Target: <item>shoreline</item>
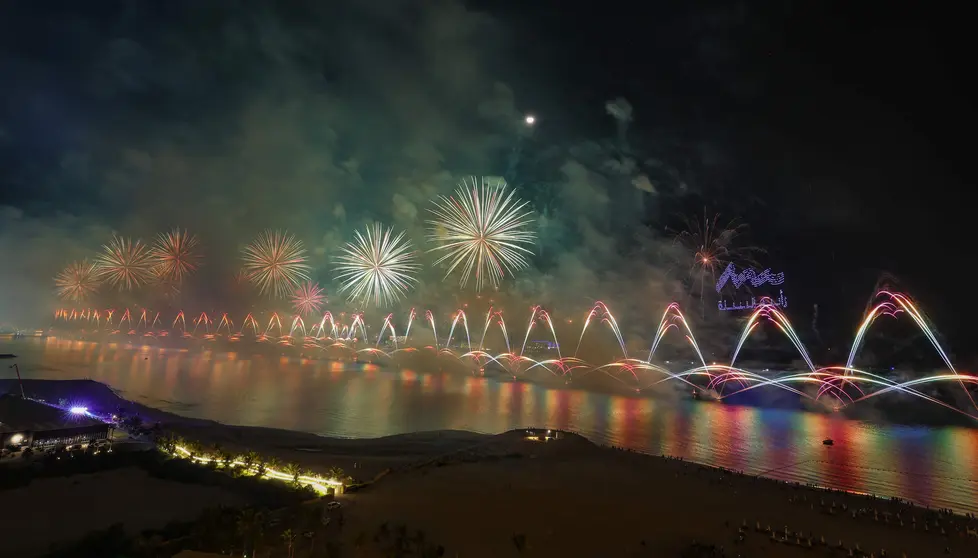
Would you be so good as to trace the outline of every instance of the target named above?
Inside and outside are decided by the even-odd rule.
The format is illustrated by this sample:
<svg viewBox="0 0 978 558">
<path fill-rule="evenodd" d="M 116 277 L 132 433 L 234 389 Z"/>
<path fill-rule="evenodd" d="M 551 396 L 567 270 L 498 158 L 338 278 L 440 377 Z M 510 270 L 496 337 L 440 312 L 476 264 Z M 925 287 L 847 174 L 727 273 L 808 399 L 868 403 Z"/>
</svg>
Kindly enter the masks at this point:
<svg viewBox="0 0 978 558">
<path fill-rule="evenodd" d="M 120 405 L 153 421 L 158 420 L 164 431 L 203 444 L 219 444 L 223 450 L 252 451 L 320 473 L 338 466 L 367 486 L 340 496 L 348 524 L 341 536 L 346 546 L 389 525 L 407 525 L 444 545 L 448 555 L 499 557 L 513 554 L 513 538 L 523 537 L 534 556 L 611 555 L 639 556 L 676 555 L 690 548 L 726 548 L 730 555 L 804 556 L 814 548 L 863 556 L 887 548 L 892 556 L 938 556 L 950 547 L 955 555 L 978 555 L 978 519 L 891 498 L 783 481 L 686 460 L 596 444 L 578 434 L 568 433 L 548 442 L 532 441 L 524 428 L 493 435 L 448 430 L 413 433 L 366 439 L 331 438 L 308 433 L 258 427 L 231 426 L 200 419 L 190 419 L 119 398 L 107 385 L 88 380 L 27 380 L 23 387 L 33 397 L 67 391 L 85 394 L 94 405 Z M 589 528 L 580 528 L 585 517 Z"/>
<path fill-rule="evenodd" d="M 162 430 L 200 444 L 206 448 L 219 448 L 240 453 L 254 451 L 285 463 L 293 462 L 317 474 L 323 474 L 337 466 L 361 481 L 369 481 L 382 474 L 428 462 L 478 444 L 490 443 L 493 438 L 512 435 L 513 430 L 494 434 L 460 430 L 438 430 L 403 433 L 373 438 L 338 437 L 270 427 L 230 425 L 211 420 L 187 417 L 122 398 L 112 387 L 94 380 L 45 380 L 25 379 L 22 384 L 29 396 L 54 401 L 62 398 L 79 397 L 95 409 L 111 414 L 117 407 L 127 413 L 139 415 L 147 426 L 158 422 Z M 821 491 L 885 500 L 897 499 L 922 509 L 930 509 L 930 503 L 890 494 L 877 494 L 816 484 L 806 484 L 783 480 L 766 475 L 774 470 L 744 476 L 792 486 L 802 486 Z M 567 433 L 585 440 L 596 449 L 640 455 L 649 459 L 674 460 L 719 472 L 731 472 L 728 468 L 671 455 L 647 453 L 639 450 L 598 444 L 575 432 Z M 0 393 L 5 393 L 17 385 L 16 380 L 2 379 L 0 383 Z M 978 502 L 973 509 L 963 508 L 967 512 L 978 513 Z"/>
</svg>

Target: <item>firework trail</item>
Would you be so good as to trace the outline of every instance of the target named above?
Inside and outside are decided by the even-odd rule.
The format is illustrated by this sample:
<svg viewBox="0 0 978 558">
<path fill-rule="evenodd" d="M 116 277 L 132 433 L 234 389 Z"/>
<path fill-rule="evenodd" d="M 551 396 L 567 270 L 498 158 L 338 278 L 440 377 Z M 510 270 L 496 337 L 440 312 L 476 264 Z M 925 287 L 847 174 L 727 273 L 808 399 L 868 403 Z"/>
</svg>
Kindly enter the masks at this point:
<svg viewBox="0 0 978 558">
<path fill-rule="evenodd" d="M 293 307 L 298 315 L 307 315 L 318 312 L 326 301 L 326 297 L 323 289 L 316 283 L 306 282 L 297 289 L 292 298 Z"/>
<path fill-rule="evenodd" d="M 406 343 L 410 333 L 411 327 L 416 317 L 416 312 L 415 308 L 410 308 L 409 315 L 404 337 Z"/>
<path fill-rule="evenodd" d="M 437 334 L 436 321 L 433 314 L 430 310 L 425 311 L 425 316 L 432 328 L 434 339 L 434 346 L 437 351 L 438 348 L 438 338 Z"/>
<path fill-rule="evenodd" d="M 259 333 L 259 328 L 258 324 L 256 320 L 250 312 L 243 320 L 242 327 L 238 334 L 243 334 L 246 327 L 251 326 L 253 334 L 258 337 Z"/>
<path fill-rule="evenodd" d="M 232 330 L 234 325 L 232 321 L 228 317 L 227 313 L 223 313 L 221 320 L 216 330 L 216 334 L 220 334 L 222 327 L 227 327 L 227 335 L 232 335 Z"/>
<path fill-rule="evenodd" d="M 474 274 L 476 289 L 481 291 L 485 283 L 497 288 L 505 275 L 530 266 L 527 256 L 533 253 L 527 246 L 535 244 L 535 234 L 529 227 L 532 213 L 526 208 L 528 203 L 516 197 L 513 191 L 506 192 L 506 182 L 500 178 L 483 177 L 479 179 L 471 177 L 460 183 L 453 197 L 440 196 L 431 212 L 435 217 L 427 222 L 431 225 L 430 239 L 438 245 L 429 251 L 444 253 L 435 263 L 448 263 L 447 277 L 457 270 L 461 273 L 460 285 L 464 286 Z"/>
<path fill-rule="evenodd" d="M 98 281 L 95 270 L 95 266 L 86 260 L 70 263 L 62 272 L 55 277 L 56 291 L 60 299 L 74 301 L 82 301 L 95 293 L 98 287 Z"/>
<path fill-rule="evenodd" d="M 293 337 L 296 331 L 300 332 L 304 336 L 306 335 L 306 331 L 304 323 L 301 316 L 297 315 L 293 318 L 288 337 Z"/>
<path fill-rule="evenodd" d="M 640 392 L 673 380 L 690 386 L 694 392 L 720 401 L 757 388 L 774 387 L 813 401 L 828 397 L 834 410 L 892 392 L 917 397 L 978 420 L 978 415 L 921 390 L 934 383 L 958 383 L 976 408 L 973 392 L 978 384 L 978 376 L 957 372 L 922 310 L 908 296 L 882 290 L 857 330 L 846 363 L 835 366 L 816 366 L 788 319 L 768 297 L 747 320 L 731 354 L 730 364 L 707 364 L 690 327 L 678 304 L 670 304 L 663 313 L 646 360 L 629 357 L 618 322 L 604 303 L 597 301 L 587 315 L 578 337 L 578 346 L 593 321 L 607 324 L 622 351 L 620 356 L 602 364 L 586 362 L 575 356 L 563 356 L 558 343 L 555 358 L 540 358 L 525 353 L 530 332 L 539 325 L 548 329 L 555 342 L 559 343 L 551 315 L 539 306 L 532 307 L 520 348 L 510 347 L 511 338 L 500 310 L 490 307 L 482 323 L 482 335 L 473 341 L 464 309 L 451 313 L 447 340 L 440 342 L 433 312 L 424 311 L 424 318 L 431 325 L 437 358 L 448 358 L 479 371 L 488 363 L 495 363 L 514 376 L 541 369 L 561 378 L 573 379 L 593 373 L 604 374 L 631 390 Z M 880 316 L 903 317 L 910 317 L 945 363 L 948 372 L 904 381 L 856 369 L 852 367 L 868 331 Z M 253 315 L 246 315 L 239 335 L 250 326 L 256 335 L 255 341 L 327 350 L 342 347 L 349 351 L 395 359 L 398 352 L 418 350 L 399 342 L 393 314 L 386 315 L 375 344 L 358 350 L 354 344 L 362 340 L 369 345 L 363 314 L 350 314 L 350 325 L 339 325 L 327 311 L 319 324 L 307 330 L 301 317 L 294 315 L 287 335 L 278 314 L 273 314 L 263 335 Z M 735 366 L 746 340 L 765 323 L 770 323 L 791 342 L 809 370 L 787 370 L 761 374 Z M 652 362 L 668 331 L 674 328 L 685 337 L 701 362 L 695 367 L 675 372 Z M 113 321 L 114 309 L 104 309 L 110 335 L 140 335 L 136 332 L 164 326 L 159 314 L 145 309 L 125 309 L 116 325 Z M 206 312 L 193 321 L 192 333 L 187 328 L 183 311 L 179 311 L 170 328 L 186 337 L 212 341 L 224 332 L 232 342 L 234 322 L 223 313 L 216 330 Z M 86 329 L 91 322 L 100 323 L 100 311 L 90 307 L 57 309 L 55 319 Z M 506 343 L 506 352 L 495 354 L 485 351 L 486 333 L 496 319 Z M 394 351 L 380 350 L 383 336 L 389 333 L 393 338 Z M 404 336 L 409 339 L 410 328 L 417 311 L 411 308 Z M 167 331 L 145 331 L 143 335 L 164 337 Z M 327 318 L 331 323 L 332 339 L 325 340 Z M 465 329 L 465 339 L 456 342 L 455 333 Z M 277 336 L 269 337 L 277 327 Z"/>
<path fill-rule="evenodd" d="M 204 311 L 193 322 L 195 326 L 193 332 L 195 335 L 200 325 L 204 325 L 204 334 L 210 334 L 209 326 L 213 323 L 212 321 Z"/>
<path fill-rule="evenodd" d="M 396 330 L 393 324 L 393 314 L 388 314 L 383 323 L 375 346 L 379 348 L 384 333 L 389 330 L 391 334 L 391 338 L 396 351 L 397 347 L 397 337 Z"/>
<path fill-rule="evenodd" d="M 243 268 L 249 280 L 258 287 L 261 294 L 272 296 L 283 297 L 296 289 L 302 280 L 309 280 L 309 267 L 306 263 L 305 251 L 302 242 L 287 232 L 266 230 L 251 244 L 245 247 L 242 252 Z"/>
<path fill-rule="evenodd" d="M 189 275 L 198 269 L 200 257 L 195 251 L 198 244 L 198 238 L 184 230 L 174 229 L 168 233 L 160 233 L 150 253 L 153 263 L 153 271 L 157 278 L 164 282 L 179 284 Z"/>
<path fill-rule="evenodd" d="M 134 241 L 118 236 L 113 236 L 112 240 L 107 244 L 103 246 L 103 253 L 96 258 L 95 273 L 99 279 L 120 290 L 131 290 L 149 282 L 153 279 L 153 260 L 147 247 L 139 240 Z"/>
<path fill-rule="evenodd" d="M 420 269 L 410 243 L 402 232 L 393 237 L 391 228 L 384 229 L 379 223 L 365 228 L 365 234 L 355 230 L 355 241 L 347 244 L 342 248 L 342 254 L 336 258 L 337 270 L 336 280 L 341 283 L 340 292 L 347 293 L 348 299 L 365 305 L 372 300 L 375 306 L 390 306 L 402 298 L 418 281 L 414 276 Z"/>
<path fill-rule="evenodd" d="M 721 224 L 719 215 L 708 217 L 704 208 L 703 219 L 687 219 L 685 230 L 674 236 L 674 243 L 682 247 L 684 252 L 691 257 L 687 275 L 693 288 L 698 284 L 702 313 L 705 309 L 704 300 L 704 292 L 707 281 L 712 285 L 717 282 L 716 271 L 725 269 L 731 263 L 750 266 L 757 265 L 754 255 L 764 253 L 760 247 L 738 245 L 736 241 L 748 228 L 746 224 L 738 224 L 733 221 Z"/>
</svg>

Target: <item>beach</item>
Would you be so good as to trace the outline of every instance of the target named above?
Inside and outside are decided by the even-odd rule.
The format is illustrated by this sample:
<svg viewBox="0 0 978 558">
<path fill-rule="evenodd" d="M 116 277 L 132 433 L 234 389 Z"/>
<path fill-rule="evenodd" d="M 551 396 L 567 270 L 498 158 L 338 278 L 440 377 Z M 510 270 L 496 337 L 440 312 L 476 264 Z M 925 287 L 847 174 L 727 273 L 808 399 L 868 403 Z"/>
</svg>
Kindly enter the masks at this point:
<svg viewBox="0 0 978 558">
<path fill-rule="evenodd" d="M 714 547 L 717 556 L 800 556 L 842 544 L 836 552 L 844 557 L 851 548 L 855 555 L 934 557 L 949 548 L 954 556 L 974 556 L 978 551 L 978 540 L 967 534 L 978 522 L 888 500 L 822 490 L 723 471 L 682 461 L 599 447 L 574 435 L 547 443 L 526 441 L 519 431 L 494 437 L 477 450 L 444 461 L 389 475 L 367 491 L 349 495 L 350 531 L 372 532 L 379 523 L 404 524 L 445 545 L 449 556 L 485 557 L 517 555 L 513 535 L 525 535 L 527 556 L 676 556 L 696 545 Z"/>
<path fill-rule="evenodd" d="M 346 525 L 343 536 L 351 546 L 362 533 L 369 537 L 386 523 L 421 531 L 447 549 L 447 556 L 516 556 L 514 536 L 525 536 L 527 554 L 535 556 L 640 556 L 677 555 L 693 545 L 713 545 L 730 556 L 799 556 L 810 551 L 808 546 L 830 548 L 842 544 L 841 556 L 858 548 L 881 557 L 884 548 L 889 556 L 937 556 L 950 549 L 953 555 L 978 555 L 978 540 L 967 533 L 978 526 L 975 520 L 886 499 L 825 490 L 708 467 L 681 460 L 599 446 L 571 433 L 551 442 L 529 441 L 524 429 L 491 436 L 459 431 L 424 432 L 371 439 L 341 439 L 267 428 L 229 426 L 210 421 L 189 419 L 119 399 L 109 388 L 96 382 L 25 381 L 25 390 L 55 399 L 63 389 L 107 409 L 121 408 L 186 439 L 234 452 L 252 451 L 319 473 L 337 466 L 368 486 L 342 497 Z"/>
</svg>

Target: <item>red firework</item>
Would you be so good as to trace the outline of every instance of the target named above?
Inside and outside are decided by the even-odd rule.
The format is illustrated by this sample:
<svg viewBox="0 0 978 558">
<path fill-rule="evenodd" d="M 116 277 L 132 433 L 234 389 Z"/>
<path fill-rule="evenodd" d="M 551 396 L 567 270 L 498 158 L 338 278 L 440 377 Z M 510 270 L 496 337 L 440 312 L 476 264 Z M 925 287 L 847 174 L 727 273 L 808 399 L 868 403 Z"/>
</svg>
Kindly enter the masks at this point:
<svg viewBox="0 0 978 558">
<path fill-rule="evenodd" d="M 292 298 L 293 307 L 298 315 L 306 315 L 318 312 L 326 301 L 325 291 L 316 283 L 306 282 L 298 288 Z"/>
<path fill-rule="evenodd" d="M 103 253 L 97 257 L 95 267 L 95 273 L 98 278 L 121 290 L 130 290 L 149 282 L 153 279 L 153 260 L 146 245 L 139 240 L 133 240 L 113 235 L 112 239 L 108 244 L 103 246 Z"/>
<path fill-rule="evenodd" d="M 190 274 L 197 270 L 200 258 L 195 251 L 199 241 L 196 236 L 180 229 L 173 229 L 171 232 L 159 234 L 151 253 L 153 261 L 153 272 L 161 281 L 179 284 Z"/>
<path fill-rule="evenodd" d="M 59 297 L 64 300 L 82 301 L 97 291 L 98 283 L 94 267 L 87 260 L 70 263 L 66 268 L 55 277 L 56 291 Z"/>
</svg>

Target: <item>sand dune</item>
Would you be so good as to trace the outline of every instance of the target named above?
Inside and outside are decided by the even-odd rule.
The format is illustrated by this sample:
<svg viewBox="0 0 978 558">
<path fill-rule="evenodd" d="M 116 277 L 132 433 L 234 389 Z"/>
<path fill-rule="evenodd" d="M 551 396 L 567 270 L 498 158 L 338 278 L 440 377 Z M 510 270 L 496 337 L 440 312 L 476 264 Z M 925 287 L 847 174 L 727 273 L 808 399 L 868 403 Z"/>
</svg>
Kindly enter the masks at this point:
<svg viewBox="0 0 978 558">
<path fill-rule="evenodd" d="M 816 547 L 822 534 L 832 546 L 842 539 L 850 549 L 858 542 L 867 555 L 885 548 L 888 556 L 935 557 L 950 546 L 955 556 L 978 556 L 978 540 L 964 536 L 964 518 L 940 518 L 941 525 L 923 533 L 925 510 L 854 495 L 832 493 L 728 473 L 684 462 L 597 447 L 576 436 L 546 444 L 524 441 L 518 432 L 496 436 L 479 448 L 447 463 L 393 473 L 365 491 L 347 496 L 348 537 L 362 531 L 371 536 L 383 521 L 425 531 L 428 538 L 446 546 L 446 556 L 487 557 L 518 556 L 511 537 L 518 532 L 526 535 L 526 556 L 677 556 L 694 541 L 724 546 L 728 556 L 811 556 L 806 540 L 810 531 Z M 754 531 L 757 522 L 782 534 L 787 525 L 792 543 L 796 542 L 795 532 L 803 532 L 803 547 L 771 541 L 769 534 Z M 869 508 L 877 510 L 876 521 L 871 511 L 854 519 L 840 509 L 844 502 L 850 509 Z M 902 529 L 895 518 L 886 524 L 881 513 L 901 510 Z M 742 543 L 736 542 L 744 518 L 749 527 Z M 833 501 L 836 506 L 836 515 L 829 515 Z M 916 517 L 916 531 L 912 526 L 911 517 Z M 942 526 L 949 535 L 940 535 Z"/>
</svg>

